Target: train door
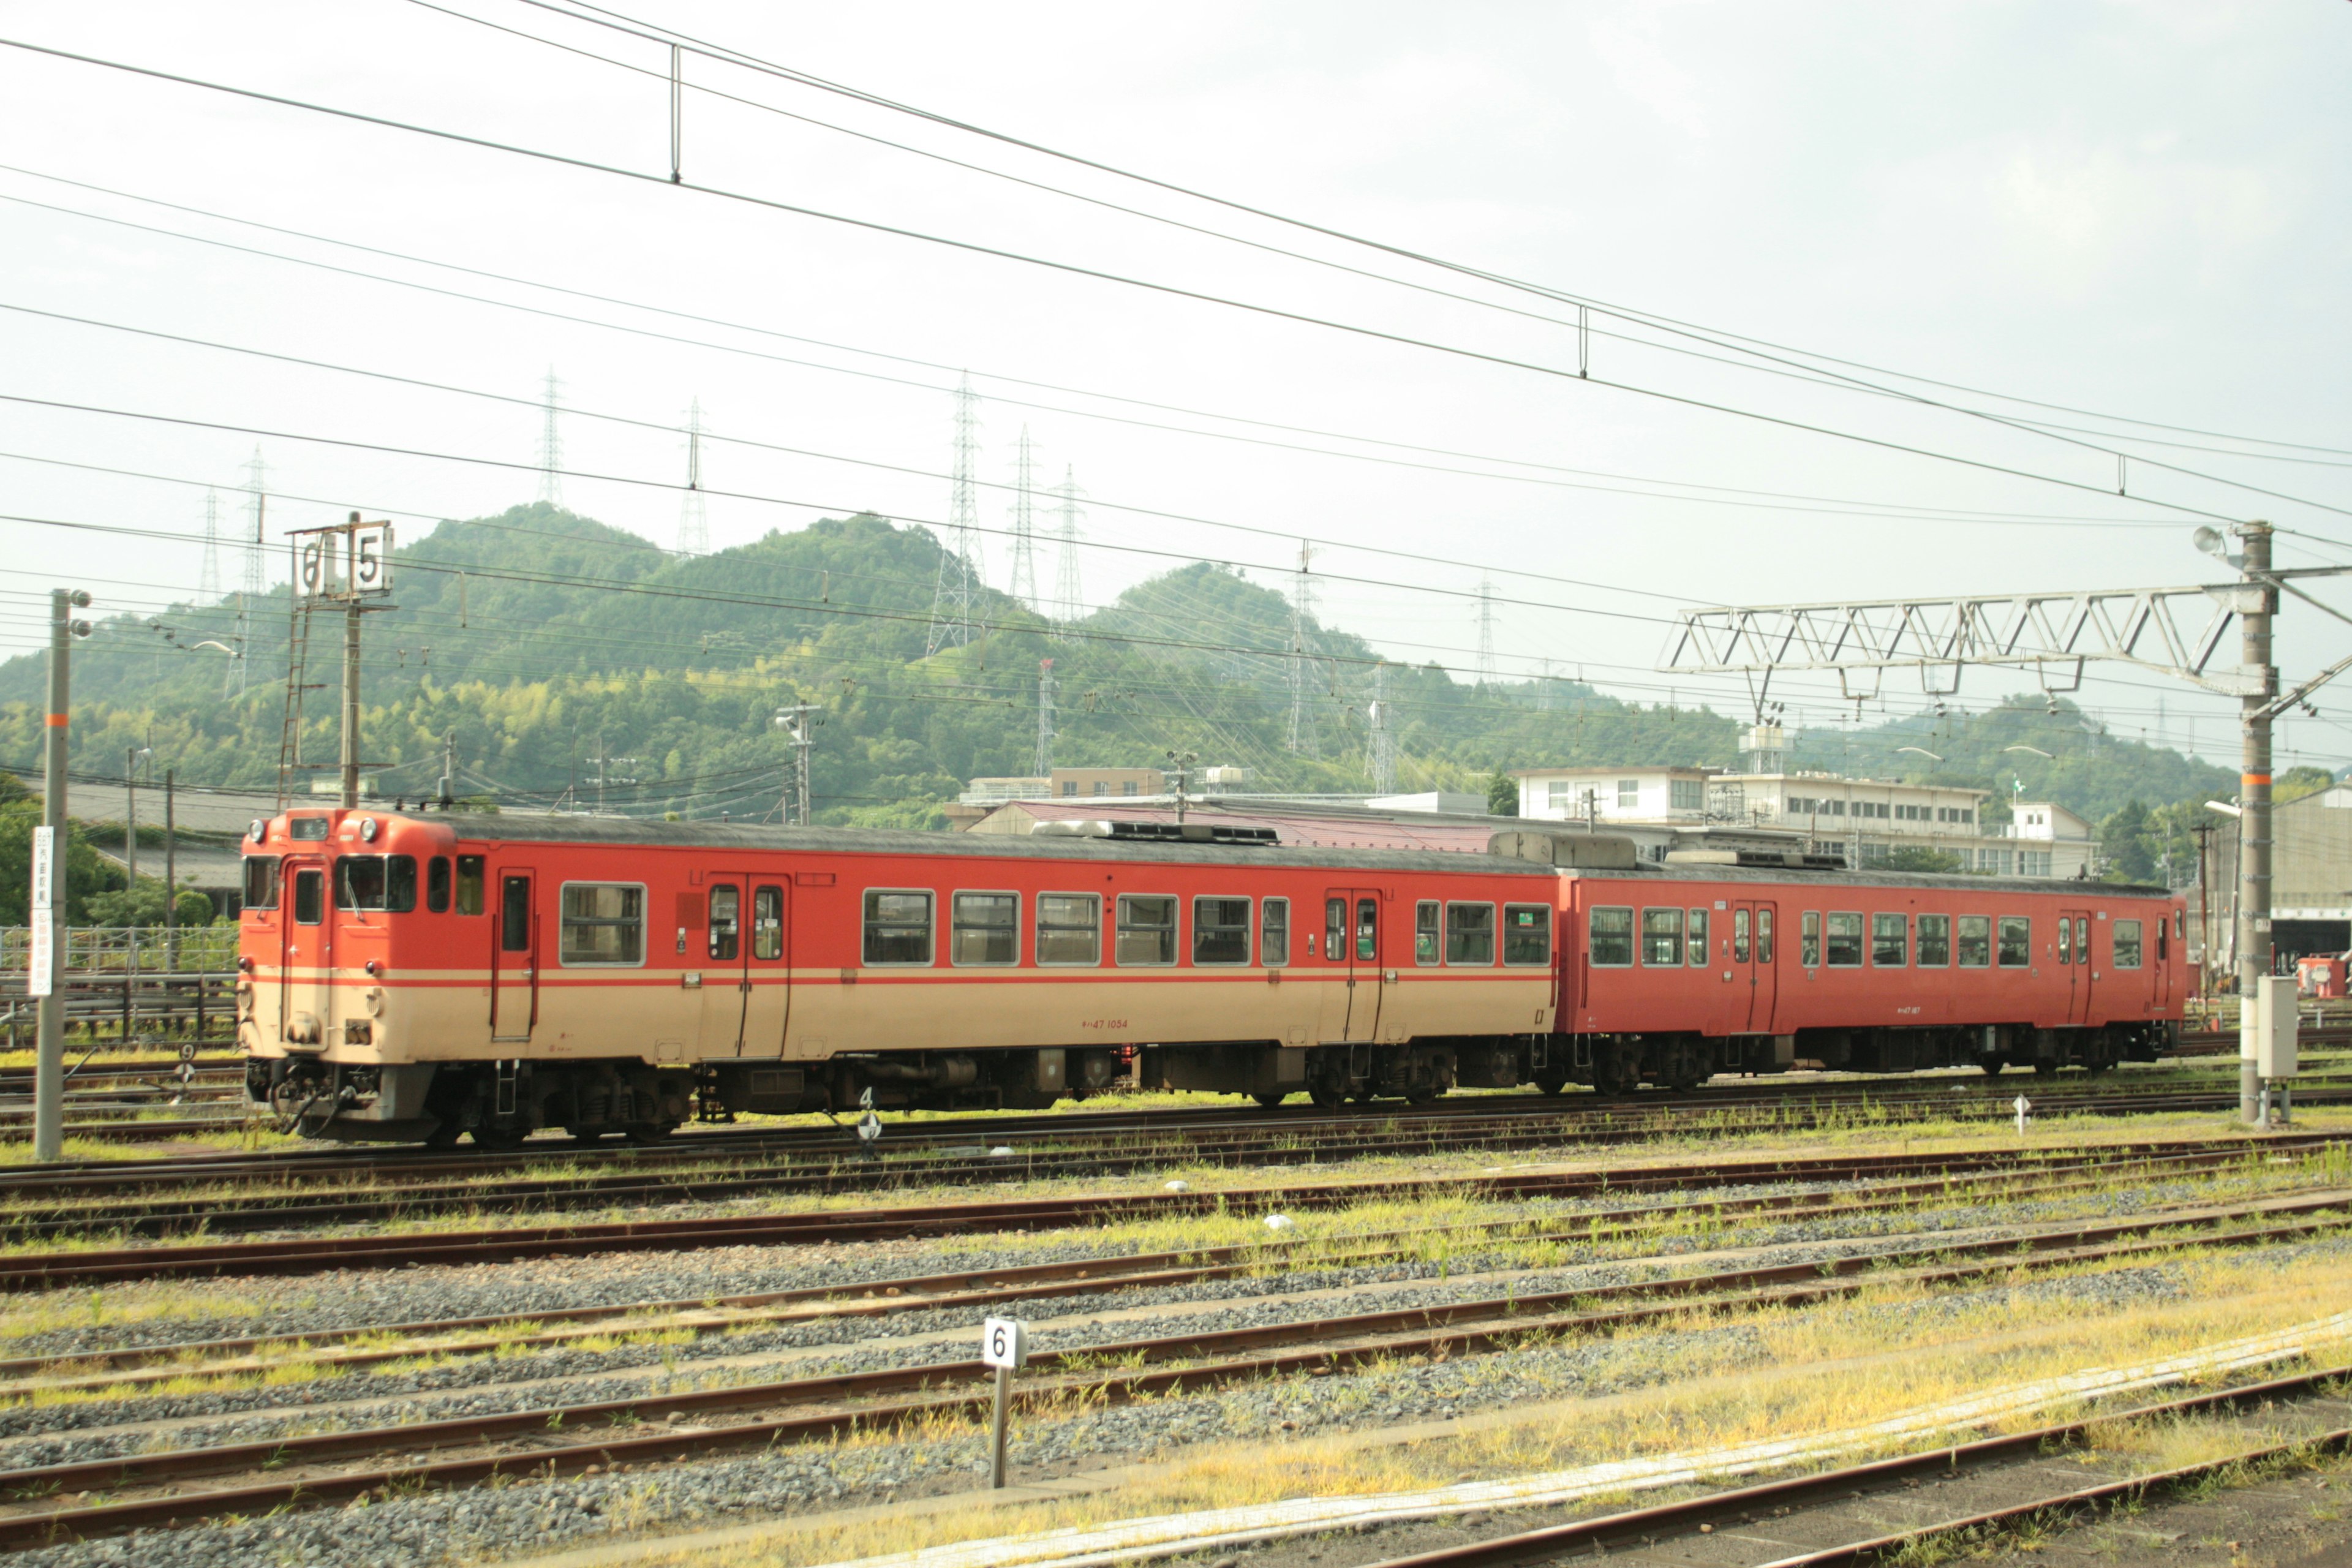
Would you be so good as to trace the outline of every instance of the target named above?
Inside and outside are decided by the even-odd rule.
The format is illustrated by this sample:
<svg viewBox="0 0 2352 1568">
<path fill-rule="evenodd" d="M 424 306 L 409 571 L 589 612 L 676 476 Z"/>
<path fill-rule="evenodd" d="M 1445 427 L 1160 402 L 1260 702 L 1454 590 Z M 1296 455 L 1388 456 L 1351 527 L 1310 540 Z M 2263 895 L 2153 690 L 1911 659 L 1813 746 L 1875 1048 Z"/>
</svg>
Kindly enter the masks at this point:
<svg viewBox="0 0 2352 1568">
<path fill-rule="evenodd" d="M 2058 917 L 2056 952 L 2058 963 L 2068 977 L 2067 1023 L 2077 1026 L 2086 1024 L 2091 1015 L 2094 970 L 2091 964 L 2091 917 L 2088 910 L 2061 910 Z"/>
<path fill-rule="evenodd" d="M 1380 895 L 1375 889 L 1335 889 L 1327 890 L 1324 940 L 1327 979 L 1324 989 L 1321 1037 L 1327 1043 L 1370 1043 L 1376 1039 L 1383 989 L 1381 965 Z"/>
<path fill-rule="evenodd" d="M 710 875 L 705 880 L 705 964 L 701 973 L 698 1056 L 705 1058 L 742 1055 L 751 984 L 751 942 L 747 940 L 750 894 L 745 875 L 722 873 Z"/>
<path fill-rule="evenodd" d="M 1771 902 L 1734 901 L 1727 911 L 1728 933 L 1721 946 L 1719 967 L 1725 982 L 1718 987 L 1724 998 L 1718 1016 L 1724 1034 L 1772 1034 L 1777 998 L 1776 944 L 1777 906 Z"/>
<path fill-rule="evenodd" d="M 738 1055 L 765 1058 L 781 1057 L 788 1024 L 790 1002 L 790 885 L 781 879 L 766 881 L 756 878 L 750 879 L 745 1005 Z"/>
<path fill-rule="evenodd" d="M 538 1010 L 539 921 L 533 895 L 534 873 L 530 868 L 502 867 L 497 876 L 497 918 L 491 921 L 491 1037 L 494 1042 L 524 1042 L 530 1040 Z"/>
<path fill-rule="evenodd" d="M 289 858 L 284 865 L 280 915 L 282 1000 L 279 1007 L 284 1040 L 318 1047 L 332 1043 L 329 1030 L 333 1026 L 333 947 L 325 861 L 315 858 Z"/>
<path fill-rule="evenodd" d="M 2172 999 L 2173 980 L 2171 931 L 2174 922 L 2181 918 L 2176 910 L 2158 911 L 2152 923 L 2154 927 L 2153 954 L 2154 969 L 2153 1003 L 2158 1009 L 2168 1008 Z M 2150 949 L 2144 936 L 2142 963 L 2147 963 Z"/>
</svg>

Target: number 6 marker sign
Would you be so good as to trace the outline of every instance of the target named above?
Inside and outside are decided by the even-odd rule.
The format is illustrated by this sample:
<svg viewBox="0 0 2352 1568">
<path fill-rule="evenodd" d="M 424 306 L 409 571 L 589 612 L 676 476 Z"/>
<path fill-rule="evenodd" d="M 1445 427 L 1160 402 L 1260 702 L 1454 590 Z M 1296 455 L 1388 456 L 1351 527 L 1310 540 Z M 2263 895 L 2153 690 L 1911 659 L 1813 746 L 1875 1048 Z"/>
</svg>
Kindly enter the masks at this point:
<svg viewBox="0 0 2352 1568">
<path fill-rule="evenodd" d="M 982 1359 L 985 1364 L 995 1368 L 1011 1369 L 1024 1365 L 1028 1357 L 1025 1324 L 1014 1320 L 990 1318 L 984 1321 Z"/>
</svg>

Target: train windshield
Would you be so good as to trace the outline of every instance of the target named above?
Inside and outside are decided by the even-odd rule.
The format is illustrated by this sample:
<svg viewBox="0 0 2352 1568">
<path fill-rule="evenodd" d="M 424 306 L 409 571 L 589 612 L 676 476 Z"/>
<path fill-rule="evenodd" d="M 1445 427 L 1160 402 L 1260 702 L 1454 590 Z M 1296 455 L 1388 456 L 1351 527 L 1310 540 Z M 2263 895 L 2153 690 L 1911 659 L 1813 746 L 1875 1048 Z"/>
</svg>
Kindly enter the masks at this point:
<svg viewBox="0 0 2352 1568">
<path fill-rule="evenodd" d="M 417 863 L 412 855 L 346 856 L 336 860 L 336 908 L 345 910 L 382 910 L 389 912 L 408 912 L 415 908 L 417 890 Z"/>
</svg>

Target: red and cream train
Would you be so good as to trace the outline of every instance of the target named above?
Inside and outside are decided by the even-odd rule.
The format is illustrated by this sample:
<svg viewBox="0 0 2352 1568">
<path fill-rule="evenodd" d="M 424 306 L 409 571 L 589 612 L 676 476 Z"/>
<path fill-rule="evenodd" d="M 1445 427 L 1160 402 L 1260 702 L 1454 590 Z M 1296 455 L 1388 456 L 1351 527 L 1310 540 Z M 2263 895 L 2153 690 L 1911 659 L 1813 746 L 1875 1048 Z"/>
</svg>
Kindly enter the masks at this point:
<svg viewBox="0 0 2352 1568">
<path fill-rule="evenodd" d="M 237 1005 L 250 1093 L 327 1138 L 513 1142 L 539 1127 L 657 1137 L 692 1116 L 879 1104 L 1044 1105 L 1133 1072 L 1146 1085 L 1259 1097 L 1431 1099 L 1454 1086 L 1690 1086 L 1714 1071 L 1777 1072 L 1801 1058 L 1878 1072 L 1955 1064 L 2105 1067 L 2154 1057 L 2178 1027 L 2185 985 L 2179 904 L 2159 889 L 1711 864 L 1639 865 L 1625 840 L 1532 827 L 1497 832 L 1491 855 L 1318 849 L 1247 841 L 1223 829 L 1107 823 L 1024 837 L 299 809 L 254 826 L 247 842 Z"/>
</svg>

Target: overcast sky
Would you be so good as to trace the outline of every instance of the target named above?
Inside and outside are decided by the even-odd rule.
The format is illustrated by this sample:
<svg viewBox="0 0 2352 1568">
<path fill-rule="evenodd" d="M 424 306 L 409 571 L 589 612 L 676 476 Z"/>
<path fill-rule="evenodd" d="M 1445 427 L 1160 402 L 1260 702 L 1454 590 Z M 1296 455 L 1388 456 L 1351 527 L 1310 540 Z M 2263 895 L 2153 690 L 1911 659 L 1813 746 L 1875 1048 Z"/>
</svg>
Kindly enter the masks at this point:
<svg viewBox="0 0 2352 1568">
<path fill-rule="evenodd" d="M 1171 183 L 1658 318 L 2094 414 L 1935 395 L 2096 432 L 2065 440 L 1625 341 L 1666 334 L 1596 313 L 1580 382 L 1575 309 L 751 71 L 687 56 L 687 94 L 682 172 L 698 189 L 671 189 L 666 48 L 513 0 L 337 5 L 5 6 L 5 37 L 613 166 L 636 180 L 0 48 L 0 394 L 265 430 L 272 532 L 362 508 L 419 526 L 533 498 L 541 377 L 562 377 L 566 504 L 669 546 L 677 541 L 684 410 L 702 402 L 714 545 L 861 507 L 905 521 L 944 521 L 954 373 L 982 393 L 980 478 L 1004 486 L 1025 424 L 1042 482 L 1084 487 L 1084 596 L 1096 604 L 1182 555 L 1230 561 L 1274 587 L 1314 538 L 1320 612 L 1402 658 L 1475 667 L 1480 576 L 1492 580 L 1501 672 L 1555 668 L 1643 701 L 1699 694 L 1736 710 L 1739 684 L 1654 672 L 1677 605 L 2215 581 L 2188 536 L 2210 513 L 2352 541 L 2347 279 L 2352 275 L 2352 8 L 2342 5 L 659 5 L 645 16 L 768 61 Z M 202 534 L 206 481 L 232 529 L 254 435 L 0 402 L 0 513 Z M 197 588 L 199 547 L 0 523 L 0 647 L 33 647 L 49 584 L 85 584 L 104 610 L 152 607 Z M 2231 703 L 2129 672 L 2084 694 L 2121 733 L 2145 731 L 2231 755 Z M 1368 330 L 1339 330 L 777 210 L 752 196 Z M 2282 763 L 2352 761 L 2350 686 L 2284 730 Z M 2291 605 L 2279 647 L 2290 680 L 2343 656 L 2352 627 Z M 24 314 L 31 309 L 497 395 L 502 402 Z M 1809 724 L 1834 721 L 1835 686 L 1810 679 L 1782 693 Z M 2352 562 L 2352 548 L 2282 537 L 2283 563 Z M 2301 451 L 2113 423 L 2114 416 L 2324 449 Z M 2031 679 L 1977 672 L 1961 697 L 1979 705 Z M 505 275 L 503 282 L 320 242 L 329 239 Z M 990 581 L 1008 585 L 1010 542 L 982 535 Z M 631 70 L 482 26 L 453 12 L 609 57 Z M 1007 490 L 980 496 L 983 529 L 1010 526 Z M 1916 681 L 1889 681 L 1885 711 L 1918 708 Z M 2023 479 L 1847 437 L 2031 472 Z M 108 476 L 34 457 L 199 482 Z"/>
</svg>

